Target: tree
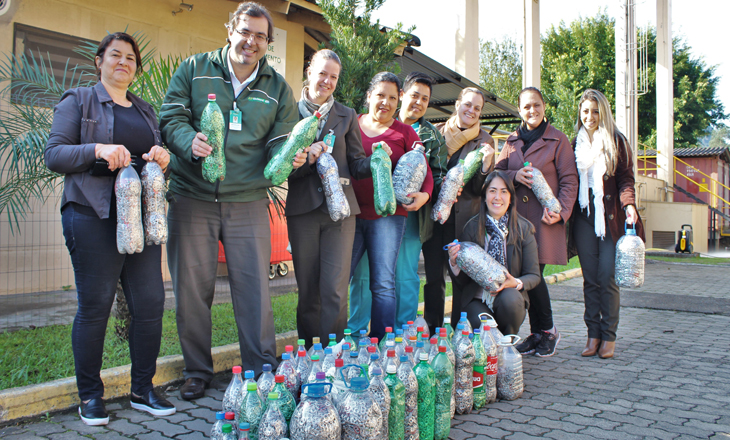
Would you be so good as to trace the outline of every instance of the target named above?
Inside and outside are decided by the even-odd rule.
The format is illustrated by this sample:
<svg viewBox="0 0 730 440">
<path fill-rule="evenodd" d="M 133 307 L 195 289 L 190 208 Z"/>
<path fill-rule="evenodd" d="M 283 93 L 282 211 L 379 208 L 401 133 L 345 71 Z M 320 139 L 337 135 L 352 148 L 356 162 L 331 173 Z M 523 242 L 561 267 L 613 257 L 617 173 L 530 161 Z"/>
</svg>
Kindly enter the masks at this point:
<svg viewBox="0 0 730 440">
<path fill-rule="evenodd" d="M 338 54 L 342 63 L 342 68 L 335 94 L 335 99 L 345 105 L 360 110 L 363 106 L 367 89 L 370 81 L 376 73 L 387 70 L 398 73 L 399 67 L 394 60 L 396 49 L 406 41 L 407 34 L 401 31 L 402 26 L 399 22 L 395 28 L 382 33 L 379 21 L 371 23 L 372 12 L 381 6 L 386 0 L 324 0 L 320 0 L 318 3 L 325 19 L 331 28 L 330 39 L 331 48 Z M 412 27 L 406 32 L 411 33 L 416 27 Z"/>
<path fill-rule="evenodd" d="M 603 92 L 615 109 L 615 62 L 614 31 L 615 21 L 604 11 L 591 18 L 581 18 L 568 25 L 562 22 L 558 28 L 552 27 L 542 39 L 542 90 L 547 102 L 547 118 L 559 129 L 570 135 L 577 118 L 577 102 L 585 88 L 594 88 Z M 673 40 L 674 116 L 675 147 L 687 147 L 696 145 L 707 129 L 722 126 L 722 120 L 726 118 L 723 105 L 716 96 L 717 79 L 714 66 L 707 67 L 701 57 L 692 57 L 690 48 L 680 37 Z M 649 92 L 638 99 L 639 131 L 639 142 L 651 147 L 656 146 L 656 93 L 655 89 L 656 29 L 649 29 L 647 51 Z"/>
<path fill-rule="evenodd" d="M 518 46 L 512 38 L 505 36 L 500 40 L 480 41 L 480 70 L 479 74 L 480 84 L 483 88 L 510 102 L 516 103 L 518 94 L 522 87 L 522 58 L 523 50 L 522 45 Z"/>
</svg>

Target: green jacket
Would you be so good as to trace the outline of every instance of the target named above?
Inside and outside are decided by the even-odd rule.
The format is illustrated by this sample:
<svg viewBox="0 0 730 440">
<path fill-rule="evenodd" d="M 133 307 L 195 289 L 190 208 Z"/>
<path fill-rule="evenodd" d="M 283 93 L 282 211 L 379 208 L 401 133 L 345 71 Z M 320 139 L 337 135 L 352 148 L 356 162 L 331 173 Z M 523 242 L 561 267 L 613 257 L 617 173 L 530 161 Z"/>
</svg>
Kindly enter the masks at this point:
<svg viewBox="0 0 730 440">
<path fill-rule="evenodd" d="M 291 89 L 284 79 L 267 64 L 265 57 L 260 60 L 257 76 L 240 94 L 236 100 L 237 107 L 242 113 L 243 126 L 241 131 L 228 130 L 229 113 L 233 108 L 234 93 L 228 67 L 228 56 L 229 45 L 212 52 L 196 54 L 183 61 L 172 78 L 160 112 L 160 126 L 163 141 L 172 153 L 170 192 L 199 200 L 222 202 L 247 202 L 267 198 L 266 188 L 273 186 L 263 175 L 263 170 L 270 159 L 279 149 L 298 120 L 298 113 Z M 202 159 L 194 160 L 192 156 L 192 140 L 200 130 L 200 119 L 207 102 L 208 93 L 215 93 L 217 102 L 223 113 L 226 129 L 225 141 L 226 175 L 224 180 L 211 183 L 202 178 Z"/>
<path fill-rule="evenodd" d="M 447 166 L 447 149 L 445 141 L 439 130 L 434 125 L 427 121 L 422 117 L 417 122 L 419 125 L 417 133 L 423 144 L 428 155 L 434 181 L 434 189 L 431 197 L 427 203 L 418 211 L 419 215 L 419 232 L 421 244 L 430 239 L 433 233 L 433 220 L 430 218 L 433 206 L 437 199 L 443 179 L 448 171 Z"/>
</svg>

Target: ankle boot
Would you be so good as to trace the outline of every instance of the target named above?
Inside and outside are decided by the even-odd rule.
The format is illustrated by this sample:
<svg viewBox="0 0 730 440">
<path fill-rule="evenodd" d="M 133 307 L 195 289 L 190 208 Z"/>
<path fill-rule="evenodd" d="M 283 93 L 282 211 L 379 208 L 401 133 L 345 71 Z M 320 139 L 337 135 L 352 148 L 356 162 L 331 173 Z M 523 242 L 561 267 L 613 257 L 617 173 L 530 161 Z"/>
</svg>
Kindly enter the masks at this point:
<svg viewBox="0 0 730 440">
<path fill-rule="evenodd" d="M 614 355 L 615 345 L 615 341 L 602 341 L 601 345 L 598 351 L 598 356 L 603 359 L 612 358 Z"/>
<path fill-rule="evenodd" d="M 586 357 L 594 356 L 597 354 L 601 340 L 597 338 L 588 338 L 586 345 L 584 349 L 581 354 L 581 356 Z"/>
</svg>

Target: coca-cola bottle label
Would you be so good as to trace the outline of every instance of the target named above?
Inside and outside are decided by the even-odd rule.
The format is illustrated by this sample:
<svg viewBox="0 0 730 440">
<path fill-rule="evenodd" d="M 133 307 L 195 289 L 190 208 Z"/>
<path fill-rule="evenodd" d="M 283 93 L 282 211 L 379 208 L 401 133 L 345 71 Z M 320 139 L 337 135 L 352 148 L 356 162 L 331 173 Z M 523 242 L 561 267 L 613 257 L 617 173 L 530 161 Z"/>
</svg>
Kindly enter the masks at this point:
<svg viewBox="0 0 730 440">
<path fill-rule="evenodd" d="M 473 366 L 473 389 L 474 393 L 483 393 L 485 392 L 483 388 L 484 384 L 484 366 Z"/>
<path fill-rule="evenodd" d="M 488 356 L 487 359 L 487 375 L 496 375 L 497 373 L 497 366 L 498 360 L 497 356 Z"/>
</svg>

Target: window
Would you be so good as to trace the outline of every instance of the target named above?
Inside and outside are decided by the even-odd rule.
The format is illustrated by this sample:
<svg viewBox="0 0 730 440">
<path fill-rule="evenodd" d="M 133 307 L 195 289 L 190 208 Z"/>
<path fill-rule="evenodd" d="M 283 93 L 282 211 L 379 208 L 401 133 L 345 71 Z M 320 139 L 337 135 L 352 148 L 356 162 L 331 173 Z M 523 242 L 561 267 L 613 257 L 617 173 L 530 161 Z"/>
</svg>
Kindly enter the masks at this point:
<svg viewBox="0 0 730 440">
<path fill-rule="evenodd" d="M 42 58 L 48 68 L 49 60 L 57 83 L 62 84 L 66 75 L 66 82 L 65 87 L 70 88 L 71 77 L 78 78 L 80 71 L 75 70 L 76 66 L 91 66 L 92 62 L 73 50 L 88 42 L 95 44 L 99 43 L 93 41 L 29 26 L 15 23 L 14 32 L 14 47 L 13 52 L 18 59 L 24 54 L 28 60 L 34 59 L 40 63 Z M 49 97 L 41 100 L 40 104 L 46 106 L 54 106 L 57 102 L 57 98 Z"/>
</svg>

